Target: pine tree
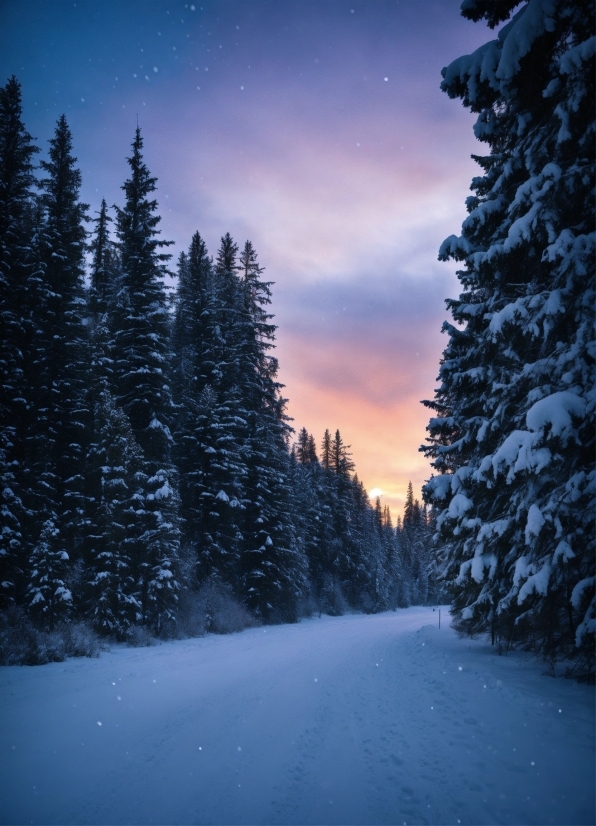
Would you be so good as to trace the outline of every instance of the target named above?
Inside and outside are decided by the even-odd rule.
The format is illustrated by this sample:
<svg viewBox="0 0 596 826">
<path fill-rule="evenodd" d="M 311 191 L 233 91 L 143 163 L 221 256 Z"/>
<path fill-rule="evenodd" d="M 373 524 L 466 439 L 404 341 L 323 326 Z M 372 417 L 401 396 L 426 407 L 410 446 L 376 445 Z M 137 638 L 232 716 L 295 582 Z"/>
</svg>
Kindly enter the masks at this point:
<svg viewBox="0 0 596 826">
<path fill-rule="evenodd" d="M 426 520 L 426 510 L 414 496 L 411 482 L 409 482 L 402 526 L 402 547 L 409 574 L 410 584 L 410 597 L 412 604 L 425 604 L 428 596 L 428 584 L 429 550 L 430 539 L 428 535 Z"/>
<path fill-rule="evenodd" d="M 332 445 L 330 432 L 326 428 L 321 446 L 321 464 L 323 468 L 327 470 L 331 468 L 332 456 Z"/>
<path fill-rule="evenodd" d="M 112 220 L 108 213 L 107 202 L 102 198 L 100 209 L 93 221 L 97 226 L 89 249 L 92 255 L 88 304 L 92 317 L 99 318 L 113 312 L 115 296 L 118 286 L 117 280 L 119 271 L 119 263 L 116 249 L 110 237 L 109 226 Z"/>
<path fill-rule="evenodd" d="M 331 451 L 327 466 L 337 474 L 347 479 L 350 473 L 354 470 L 354 464 L 348 451 L 350 447 L 344 444 L 339 430 L 336 430 L 334 438 L 331 444 Z"/>
<path fill-rule="evenodd" d="M 351 606 L 359 610 L 374 611 L 377 603 L 376 584 L 380 583 L 377 560 L 381 551 L 373 514 L 366 492 L 357 479 L 353 480 L 350 475 L 354 465 L 348 452 L 349 446 L 344 445 L 340 432 L 336 430 L 333 441 L 327 429 L 322 444 L 323 466 L 327 470 L 326 477 L 325 493 L 331 517 L 335 537 L 332 554 L 332 570 L 343 595 Z"/>
<path fill-rule="evenodd" d="M 489 632 L 507 645 L 522 642 L 552 659 L 583 656 L 583 668 L 592 668 L 596 623 L 594 593 L 594 344 L 593 329 L 595 236 L 592 223 L 594 180 L 594 6 L 587 2 L 544 4 L 531 0 L 512 17 L 496 39 L 444 69 L 442 89 L 479 115 L 474 134 L 490 146 L 490 155 L 476 158 L 484 173 L 474 180 L 461 236 L 446 239 L 439 256 L 464 262 L 459 276 L 463 291 L 459 299 L 447 302 L 458 325 L 445 325 L 450 338 L 442 363 L 436 400 L 426 404 L 438 414 L 429 424 L 430 444 L 425 450 L 441 474 L 428 484 L 425 496 L 442 508 L 436 523 L 444 546 L 444 573 L 452 588 L 455 624 L 465 632 Z M 510 16 L 515 4 L 501 0 L 466 0 L 462 14 L 472 20 L 485 19 L 492 28 Z"/>
<path fill-rule="evenodd" d="M 400 564 L 397 535 L 401 529 L 401 520 L 398 515 L 397 528 L 393 527 L 392 519 L 389 508 L 386 504 L 383 513 L 383 543 L 385 551 L 385 568 L 387 573 L 388 603 L 388 607 L 395 611 L 399 604 L 399 597 L 402 579 L 402 573 Z"/>
<path fill-rule="evenodd" d="M 202 552 L 204 535 L 207 528 L 207 494 L 209 486 L 207 476 L 212 454 L 205 452 L 208 446 L 204 435 L 201 430 L 211 409 L 212 393 L 205 390 L 214 382 L 213 370 L 215 366 L 213 348 L 216 337 L 216 303 L 214 289 L 212 262 L 200 233 L 194 233 L 188 253 L 181 253 L 178 268 L 178 285 L 172 334 L 173 348 L 173 381 L 174 397 L 177 408 L 175 439 L 175 456 L 180 478 L 181 512 L 184 519 L 182 530 L 185 542 L 193 548 L 195 553 Z"/>
<path fill-rule="evenodd" d="M 306 590 L 307 562 L 297 539 L 290 508 L 289 465 L 287 442 L 290 432 L 285 411 L 286 400 L 281 395 L 282 386 L 277 379 L 278 362 L 269 352 L 274 346 L 276 328 L 266 307 L 271 303 L 271 283 L 261 280 L 263 271 L 251 242 L 247 241 L 240 256 L 240 283 L 244 299 L 239 318 L 241 381 L 243 409 L 242 415 L 248 427 L 243 535 L 244 539 L 242 557 L 243 589 L 247 605 L 258 615 L 269 620 L 295 621 L 298 616 L 298 605 Z"/>
<path fill-rule="evenodd" d="M 309 579 L 312 598 L 320 610 L 330 611 L 333 601 L 333 585 L 329 585 L 331 578 L 331 551 L 334 539 L 330 510 L 325 498 L 325 474 L 317 460 L 314 437 L 303 427 L 299 432 L 295 451 L 296 461 L 291 480 L 293 491 L 294 513 L 294 522 L 301 546 L 308 561 Z M 324 589 L 329 593 L 323 598 Z"/>
<path fill-rule="evenodd" d="M 143 452 L 144 502 L 145 525 L 139 540 L 139 555 L 132 563 L 143 621 L 159 631 L 174 620 L 178 589 L 175 570 L 179 551 L 178 500 L 175 471 L 171 458 L 172 440 L 170 429 L 173 413 L 169 376 L 169 354 L 170 330 L 165 288 L 163 281 L 169 256 L 158 250 L 170 243 L 159 239 L 157 202 L 148 198 L 155 190 L 156 178 L 151 176 L 142 156 L 143 143 L 140 130 L 137 126 L 129 162 L 131 176 L 123 185 L 125 204 L 123 208 L 116 207 L 117 217 L 116 223 L 121 270 L 114 314 L 114 334 L 111 343 L 114 361 L 114 394 L 116 405 L 122 409 L 130 421 L 135 439 Z"/>
<path fill-rule="evenodd" d="M 91 416 L 89 432 L 89 452 L 95 450 L 100 425 L 95 417 L 99 405 L 113 383 L 113 360 L 110 346 L 112 317 L 119 276 L 119 265 L 117 253 L 111 240 L 108 225 L 112 220 L 108 214 L 106 200 L 102 199 L 100 210 L 97 218 L 92 220 L 97 225 L 88 249 L 92 255 L 88 301 L 88 320 L 89 344 L 87 390 L 87 401 Z M 94 490 L 87 484 L 87 501 L 98 501 L 100 490 Z"/>
<path fill-rule="evenodd" d="M 32 412 L 26 439 L 33 497 L 29 505 L 34 513 L 30 523 L 30 540 L 34 541 L 40 530 L 52 521 L 62 544 L 68 548 L 70 561 L 75 563 L 82 551 L 85 507 L 84 484 L 89 417 L 85 390 L 87 346 L 84 276 L 87 205 L 79 201 L 81 174 L 72 153 L 72 138 L 65 116 L 58 119 L 54 136 L 50 141 L 49 159 L 39 164 L 46 175 L 39 183 L 42 192 L 34 240 L 37 265 L 29 279 L 32 298 L 32 323 L 34 330 L 31 358 Z"/>
<path fill-rule="evenodd" d="M 52 631 L 59 620 L 69 618 L 73 604 L 72 594 L 65 584 L 69 555 L 64 549 L 64 543 L 56 526 L 56 515 L 52 514 L 43 524 L 39 539 L 33 550 L 30 561 L 30 576 L 28 588 L 29 608 L 31 612 L 41 625 Z"/>
<path fill-rule="evenodd" d="M 262 377 L 271 382 L 271 397 L 264 393 L 259 416 L 255 418 L 251 435 L 251 446 L 246 483 L 246 506 L 244 524 L 244 543 L 242 559 L 244 593 L 247 604 L 257 615 L 269 620 L 297 621 L 298 606 L 307 589 L 307 561 L 297 539 L 290 507 L 289 462 L 285 439 L 285 421 L 278 419 L 276 408 L 279 412 L 274 373 Z M 270 371 L 276 362 L 269 362 Z"/>
<path fill-rule="evenodd" d="M 391 525 L 391 520 L 386 506 L 382 508 L 380 498 L 376 496 L 374 510 L 374 525 L 376 529 L 375 540 L 378 536 L 378 541 L 369 544 L 369 551 L 377 550 L 371 555 L 374 567 L 374 588 L 372 592 L 374 596 L 373 610 L 377 612 L 386 610 L 390 605 L 391 577 L 390 565 L 392 553 L 393 539 L 393 531 Z"/>
<path fill-rule="evenodd" d="M 38 150 L 23 123 L 20 85 L 14 76 L 0 90 L 0 374 L 2 378 L 0 387 L 0 609 L 17 600 L 24 583 L 24 572 L 27 568 L 23 532 L 27 516 L 23 495 L 25 457 L 22 448 L 27 415 L 27 380 L 29 326 L 27 282 L 32 261 L 29 231 L 31 224 L 33 173 L 33 157 Z"/>
<path fill-rule="evenodd" d="M 156 178 L 151 176 L 141 154 L 143 143 L 140 130 L 137 126 L 129 163 L 131 176 L 122 186 L 126 199 L 124 208 L 117 207 L 117 234 L 122 268 L 115 311 L 114 358 L 116 397 L 129 419 L 146 459 L 156 469 L 170 456 L 171 438 L 168 425 L 173 413 L 167 374 L 169 347 L 169 321 L 163 279 L 167 272 L 166 263 L 170 256 L 157 250 L 171 243 L 159 239 L 157 201 L 148 197 L 156 188 Z"/>
<path fill-rule="evenodd" d="M 240 558 L 241 554 L 244 487 L 247 473 L 246 465 L 248 433 L 245 399 L 242 394 L 241 321 L 243 297 L 238 276 L 237 247 L 230 235 L 222 237 L 213 271 L 206 282 L 206 309 L 198 314 L 202 302 L 195 302 L 194 310 L 189 306 L 189 312 L 205 326 L 205 343 L 192 376 L 198 376 L 195 403 L 186 406 L 189 421 L 187 443 L 195 448 L 189 452 L 194 465 L 191 491 L 197 509 L 198 579 L 215 578 L 230 586 L 238 596 L 240 589 Z M 195 280 L 200 277 L 200 269 L 195 268 Z M 189 271 L 193 254 L 189 250 Z"/>
<path fill-rule="evenodd" d="M 95 629 L 99 632 L 123 638 L 131 625 L 137 620 L 142 620 L 142 605 L 138 602 L 137 587 L 133 574 L 132 561 L 142 556 L 143 549 L 138 547 L 141 542 L 144 524 L 142 453 L 135 440 L 130 423 L 123 411 L 115 406 L 109 391 L 105 390 L 96 403 L 97 441 L 90 452 L 89 471 L 93 489 L 98 491 L 88 538 L 88 615 Z"/>
</svg>

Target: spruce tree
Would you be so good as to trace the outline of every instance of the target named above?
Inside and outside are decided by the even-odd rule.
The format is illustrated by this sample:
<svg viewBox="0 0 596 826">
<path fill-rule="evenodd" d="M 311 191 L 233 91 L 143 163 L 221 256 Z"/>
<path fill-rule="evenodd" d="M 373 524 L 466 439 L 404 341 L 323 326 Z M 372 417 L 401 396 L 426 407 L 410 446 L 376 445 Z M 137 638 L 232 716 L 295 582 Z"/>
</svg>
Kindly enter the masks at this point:
<svg viewBox="0 0 596 826">
<path fill-rule="evenodd" d="M 286 401 L 281 394 L 282 386 L 277 379 L 278 361 L 269 352 L 274 346 L 276 328 L 266 307 L 271 303 L 271 282 L 262 281 L 263 268 L 259 265 L 256 252 L 248 240 L 240 253 L 240 284 L 244 300 L 239 315 L 239 323 L 243 417 L 248 427 L 243 535 L 242 571 L 245 600 L 255 613 L 267 619 L 294 621 L 298 616 L 298 605 L 306 590 L 307 561 L 296 535 L 290 505 L 288 438 L 290 430 L 285 412 Z"/>
<path fill-rule="evenodd" d="M 351 446 L 344 444 L 339 430 L 336 430 L 334 438 L 331 444 L 331 450 L 327 466 L 337 474 L 345 478 L 349 476 L 350 472 L 354 470 L 354 464 L 348 451 Z"/>
<path fill-rule="evenodd" d="M 319 610 L 327 612 L 333 611 L 334 595 L 331 566 L 331 555 L 334 537 L 330 509 L 325 497 L 325 474 L 317 458 L 314 437 L 303 427 L 299 432 L 295 449 L 296 463 L 292 475 L 293 500 L 295 508 L 294 522 L 302 548 L 308 560 L 309 580 L 312 597 Z"/>
<path fill-rule="evenodd" d="M 159 239 L 157 201 L 149 198 L 156 188 L 156 178 L 151 176 L 142 156 L 143 141 L 138 126 L 129 159 L 130 177 L 123 185 L 125 205 L 117 208 L 116 230 L 121 269 L 114 313 L 114 332 L 112 341 L 115 401 L 129 419 L 134 437 L 143 452 L 143 504 L 144 522 L 138 545 L 138 555 L 131 561 L 143 620 L 159 632 L 174 620 L 179 588 L 175 573 L 179 550 L 178 499 L 174 467 L 171 460 L 172 440 L 170 429 L 173 413 L 169 374 L 170 328 L 164 280 L 168 255 L 159 250 L 170 243 Z"/>
<path fill-rule="evenodd" d="M 0 609 L 18 599 L 25 582 L 24 575 L 27 565 L 24 532 L 27 519 L 24 486 L 26 456 L 23 451 L 24 437 L 29 406 L 28 377 L 30 327 L 28 281 L 32 260 L 30 245 L 33 175 L 33 157 L 38 150 L 22 122 L 21 88 L 14 75 L 0 91 L 0 374 L 2 378 L 0 387 Z"/>
<path fill-rule="evenodd" d="M 392 518 L 387 504 L 383 511 L 383 544 L 385 552 L 385 568 L 387 573 L 388 603 L 388 607 L 395 611 L 399 604 L 399 595 L 401 584 L 402 574 L 399 557 L 397 537 L 398 529 L 393 527 Z"/>
<path fill-rule="evenodd" d="M 333 546 L 331 567 L 344 597 L 352 607 L 359 610 L 374 611 L 378 602 L 376 586 L 382 582 L 377 563 L 380 553 L 380 545 L 375 523 L 375 518 L 363 485 L 351 476 L 354 464 L 338 429 L 331 440 L 330 432 L 326 429 L 322 445 L 323 466 L 326 470 L 326 498 L 329 507 L 335 538 Z"/>
<path fill-rule="evenodd" d="M 258 417 L 254 418 L 251 436 L 251 450 L 247 465 L 246 494 L 242 564 L 243 572 L 243 588 L 247 604 L 257 615 L 269 620 L 295 621 L 298 617 L 298 606 L 307 589 L 307 561 L 296 535 L 291 509 L 291 496 L 289 482 L 289 460 L 285 439 L 285 421 L 277 416 L 284 409 L 279 406 L 274 373 L 261 377 L 270 383 L 271 394 L 264 393 Z M 276 365 L 276 361 L 269 361 L 269 371 Z"/>
<path fill-rule="evenodd" d="M 71 561 L 75 563 L 82 553 L 85 510 L 85 471 L 89 418 L 85 388 L 87 347 L 84 276 L 87 205 L 79 201 L 81 174 L 72 153 L 72 138 L 65 116 L 58 119 L 54 136 L 50 141 L 49 159 L 39 164 L 46 175 L 40 182 L 41 193 L 35 241 L 36 266 L 29 279 L 32 296 L 31 320 L 33 328 L 31 360 L 32 412 L 26 439 L 32 494 L 29 505 L 34 514 L 29 524 L 31 543 L 42 535 L 36 545 L 38 554 L 43 547 L 52 547 L 54 530 L 58 533 Z M 42 569 L 36 561 L 36 570 Z"/>
<path fill-rule="evenodd" d="M 207 528 L 207 494 L 209 487 L 207 477 L 212 454 L 206 452 L 208 445 L 202 430 L 210 407 L 211 392 L 205 392 L 214 382 L 214 359 L 213 348 L 217 333 L 216 304 L 214 290 L 212 261 L 198 232 L 193 235 L 188 253 L 181 253 L 178 266 L 178 284 L 172 333 L 173 351 L 173 387 L 176 406 L 175 455 L 180 481 L 181 511 L 183 518 L 182 528 L 184 540 L 196 554 L 202 552 L 204 535 Z"/>
<path fill-rule="evenodd" d="M 328 470 L 331 468 L 332 456 L 332 444 L 330 431 L 326 428 L 321 446 L 321 464 L 324 469 Z"/>
<path fill-rule="evenodd" d="M 110 237 L 109 224 L 113 221 L 109 215 L 106 201 L 103 198 L 96 218 L 92 221 L 97 225 L 88 249 L 92 254 L 88 303 L 91 316 L 95 319 L 99 319 L 109 313 L 113 312 L 113 306 L 118 285 L 119 264 L 115 247 Z"/>
<path fill-rule="evenodd" d="M 142 535 L 145 514 L 143 499 L 143 455 L 135 440 L 129 420 L 120 408 L 116 407 L 109 391 L 105 390 L 96 402 L 97 439 L 90 453 L 89 469 L 93 488 L 97 493 L 88 539 L 87 614 L 94 628 L 101 633 L 123 638 L 132 624 L 143 619 L 132 562 L 143 556 Z"/>
<path fill-rule="evenodd" d="M 188 259 L 189 274 L 194 273 L 195 290 L 204 281 L 204 286 L 197 292 L 202 296 L 187 305 L 194 324 L 204 326 L 203 348 L 195 356 L 196 365 L 189 377 L 196 385 L 188 395 L 188 403 L 183 403 L 182 416 L 187 416 L 181 447 L 187 454 L 194 467 L 186 468 L 189 505 L 193 503 L 196 511 L 197 569 L 199 579 L 215 578 L 230 586 L 238 596 L 241 590 L 239 569 L 242 540 L 242 519 L 248 436 L 248 424 L 241 384 L 242 369 L 240 324 L 243 305 L 243 298 L 238 277 L 237 247 L 230 234 L 222 237 L 213 271 L 203 271 L 207 263 L 200 264 L 200 246 L 190 248 Z M 179 309 L 184 307 L 184 295 L 180 295 Z"/>
<path fill-rule="evenodd" d="M 69 619 L 72 607 L 72 595 L 65 582 L 68 571 L 69 556 L 64 548 L 65 544 L 56 525 L 57 518 L 54 513 L 43 524 L 39 539 L 34 548 L 30 560 L 30 573 L 28 589 L 29 610 L 39 623 L 50 631 L 54 630 L 56 623 L 62 619 Z"/>
<path fill-rule="evenodd" d="M 549 660 L 574 656 L 586 670 L 592 668 L 596 622 L 594 595 L 594 294 L 594 5 L 588 2 L 546 4 L 531 0 L 504 25 L 497 38 L 443 70 L 443 90 L 478 114 L 474 134 L 491 148 L 489 155 L 477 158 L 483 173 L 474 180 L 461 236 L 446 239 L 439 256 L 463 262 L 461 297 L 447 302 L 457 324 L 444 327 L 449 337 L 440 372 L 441 386 L 428 406 L 438 414 L 429 423 L 430 445 L 424 449 L 440 474 L 426 486 L 426 497 L 442 509 L 436 522 L 443 545 L 443 567 L 453 595 L 453 611 L 457 627 L 469 633 L 488 632 L 508 646 L 517 642 L 532 647 Z M 462 14 L 472 20 L 485 20 L 492 28 L 509 18 L 516 4 L 502 0 L 465 0 Z"/>
<path fill-rule="evenodd" d="M 96 226 L 89 249 L 92 255 L 88 299 L 88 318 L 89 346 L 87 388 L 88 405 L 91 417 L 89 437 L 89 451 L 95 450 L 99 429 L 99 424 L 95 416 L 102 398 L 107 393 L 114 380 L 112 351 L 110 346 L 112 317 L 119 276 L 119 266 L 118 257 L 109 232 L 109 224 L 112 220 L 108 214 L 106 200 L 102 199 L 100 210 L 97 218 L 93 219 Z M 88 486 L 88 497 L 93 501 L 98 500 L 99 490 L 93 490 Z"/>
</svg>

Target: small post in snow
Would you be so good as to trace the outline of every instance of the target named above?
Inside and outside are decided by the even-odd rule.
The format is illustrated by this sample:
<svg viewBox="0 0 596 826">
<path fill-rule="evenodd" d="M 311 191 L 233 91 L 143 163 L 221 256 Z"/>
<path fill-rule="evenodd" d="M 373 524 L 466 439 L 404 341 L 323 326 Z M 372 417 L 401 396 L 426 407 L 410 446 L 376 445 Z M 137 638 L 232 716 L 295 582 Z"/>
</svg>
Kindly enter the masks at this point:
<svg viewBox="0 0 596 826">
<path fill-rule="evenodd" d="M 441 626 L 441 612 L 439 608 L 439 630 Z"/>
</svg>

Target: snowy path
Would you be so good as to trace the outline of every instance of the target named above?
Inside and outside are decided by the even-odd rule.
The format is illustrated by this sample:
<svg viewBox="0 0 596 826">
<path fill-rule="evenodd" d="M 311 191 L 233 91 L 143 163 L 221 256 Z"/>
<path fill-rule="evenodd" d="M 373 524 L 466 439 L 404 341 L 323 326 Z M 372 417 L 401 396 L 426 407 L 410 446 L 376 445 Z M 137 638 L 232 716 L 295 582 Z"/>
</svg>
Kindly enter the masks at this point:
<svg viewBox="0 0 596 826">
<path fill-rule="evenodd" d="M 95 660 L 77 660 L 33 668 L 0 668 L 0 822 L 7 823 L 404 824 L 501 824 L 594 823 L 594 689 L 541 676 L 540 665 L 494 655 L 483 643 L 460 641 L 448 627 L 437 628 L 437 612 L 415 608 L 381 615 L 314 619 L 296 625 L 249 630 L 237 635 L 176 642 L 149 649 L 116 649 Z"/>
</svg>

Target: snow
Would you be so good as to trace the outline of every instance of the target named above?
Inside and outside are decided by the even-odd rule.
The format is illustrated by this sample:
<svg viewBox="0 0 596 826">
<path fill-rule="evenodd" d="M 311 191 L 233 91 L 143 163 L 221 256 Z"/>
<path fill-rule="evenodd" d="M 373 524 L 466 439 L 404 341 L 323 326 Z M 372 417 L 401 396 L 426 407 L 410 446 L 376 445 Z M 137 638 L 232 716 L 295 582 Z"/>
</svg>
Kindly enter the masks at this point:
<svg viewBox="0 0 596 826">
<path fill-rule="evenodd" d="M 532 504 L 529 509 L 527 519 L 525 531 L 525 541 L 527 545 L 531 544 L 534 538 L 538 537 L 542 528 L 545 523 L 545 519 L 540 509 L 536 504 Z"/>
<path fill-rule="evenodd" d="M 116 647 L 95 660 L 75 660 L 38 667 L 6 667 L 0 670 L 1 746 L 0 821 L 42 823 L 397 824 L 457 823 L 468 824 L 594 823 L 594 688 L 541 675 L 541 666 L 519 654 L 499 658 L 483 641 L 459 639 L 451 629 L 443 606 L 439 631 L 437 610 L 413 608 L 378 615 L 313 618 L 296 625 L 251 629 L 239 634 L 173 642 L 142 650 Z"/>
<path fill-rule="evenodd" d="M 521 60 L 531 49 L 535 41 L 547 31 L 553 31 L 555 27 L 553 18 L 556 7 L 556 0 L 530 0 L 499 33 L 499 38 L 503 43 L 502 54 L 496 76 L 506 81 L 513 78 L 519 70 Z"/>
<path fill-rule="evenodd" d="M 463 494 L 457 493 L 452 499 L 449 505 L 448 512 L 449 516 L 454 519 L 457 519 L 464 515 L 472 506 L 471 500 Z"/>
<path fill-rule="evenodd" d="M 561 391 L 552 394 L 536 402 L 528 411 L 526 415 L 526 423 L 529 429 L 536 432 L 550 424 L 552 436 L 568 437 L 572 429 L 572 415 L 581 418 L 585 415 L 586 404 L 584 399 L 571 391 Z"/>
<path fill-rule="evenodd" d="M 548 588 L 551 572 L 551 567 L 549 562 L 545 562 L 542 567 L 537 573 L 530 575 L 519 591 L 518 600 L 518 604 L 522 604 L 527 596 L 535 592 L 543 596 L 548 593 Z"/>
<path fill-rule="evenodd" d="M 594 54 L 596 50 L 596 36 L 592 36 L 587 40 L 582 42 L 577 45 L 570 48 L 561 56 L 560 63 L 560 70 L 561 74 L 571 74 L 574 70 L 581 69 L 583 63 L 588 61 Z"/>
</svg>

